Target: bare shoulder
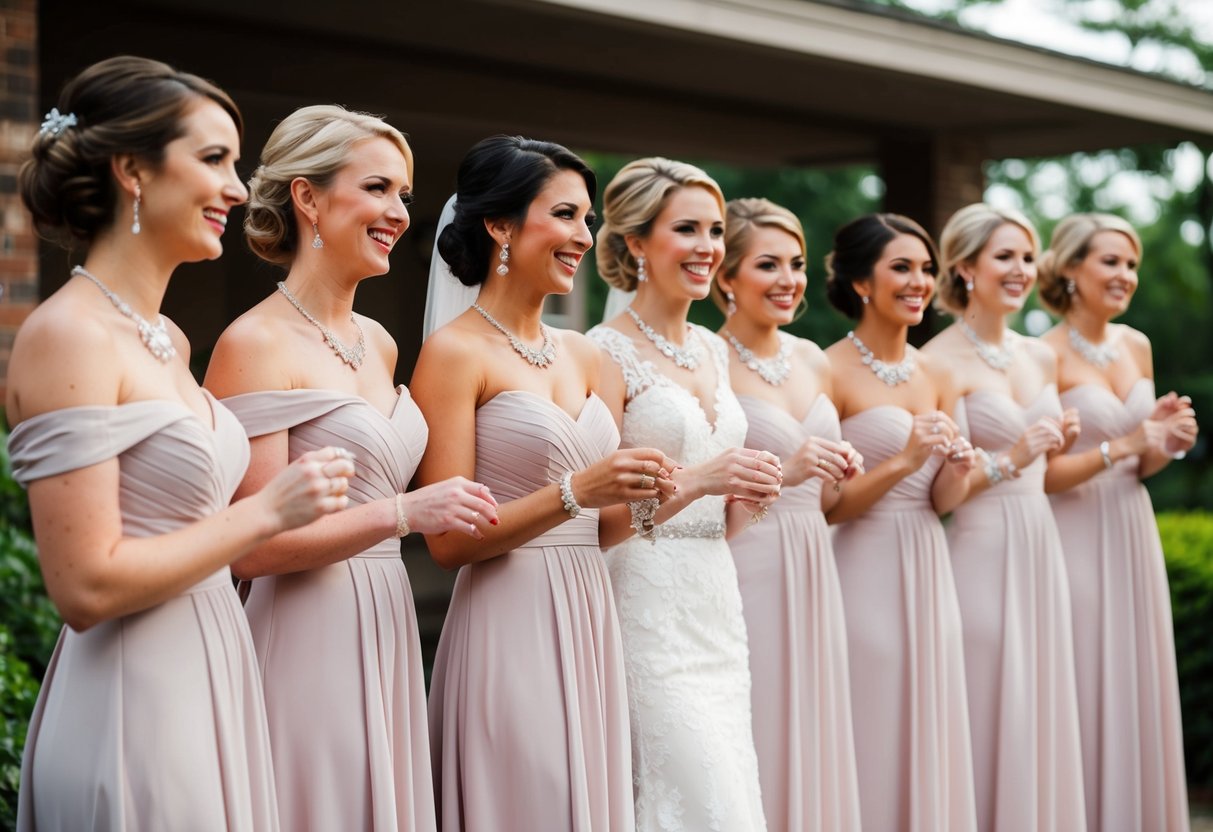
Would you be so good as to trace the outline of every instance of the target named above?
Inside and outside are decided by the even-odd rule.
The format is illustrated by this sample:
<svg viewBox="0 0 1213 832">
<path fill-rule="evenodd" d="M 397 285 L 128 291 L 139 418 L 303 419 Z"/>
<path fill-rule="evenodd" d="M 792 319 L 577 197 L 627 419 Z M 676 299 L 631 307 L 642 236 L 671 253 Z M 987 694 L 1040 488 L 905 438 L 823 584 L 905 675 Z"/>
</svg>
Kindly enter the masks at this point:
<svg viewBox="0 0 1213 832">
<path fill-rule="evenodd" d="M 1051 345 L 1042 339 L 1029 336 L 1022 336 L 1019 341 L 1026 355 L 1037 365 L 1051 377 L 1056 375 L 1056 371 L 1058 360 L 1057 354 Z"/>
<path fill-rule="evenodd" d="M 1143 333 L 1127 325 L 1121 324 L 1113 325 L 1119 332 L 1120 339 L 1144 376 L 1153 377 L 1153 370 L 1152 347 L 1148 337 Z"/>
<path fill-rule="evenodd" d="M 49 411 L 73 406 L 118 404 L 122 385 L 122 372 L 115 340 L 118 334 L 111 322 L 118 326 L 127 325 L 124 320 L 98 314 L 97 306 L 71 291 L 61 290 L 33 310 L 19 329 L 12 348 L 7 378 L 7 409 L 10 425 Z"/>
<path fill-rule="evenodd" d="M 161 316 L 165 322 L 167 330 L 174 347 L 181 358 L 188 366 L 189 361 L 192 354 L 190 342 L 182 329 L 171 319 L 166 316 Z"/>
<path fill-rule="evenodd" d="M 390 373 L 394 373 L 398 355 L 398 345 L 385 326 L 375 319 L 356 313 L 355 319 L 363 331 L 371 353 L 381 358 Z"/>
<path fill-rule="evenodd" d="M 959 345 L 957 338 L 959 331 L 957 324 L 953 323 L 932 337 L 920 350 L 920 355 L 941 357 L 956 351 Z"/>
<path fill-rule="evenodd" d="M 794 342 L 794 355 L 812 369 L 817 372 L 830 372 L 830 361 L 825 351 L 813 341 L 805 338 L 796 338 Z"/>
<path fill-rule="evenodd" d="M 203 385 L 216 396 L 222 398 L 252 391 L 291 389 L 290 346 L 293 340 L 291 327 L 278 316 L 266 312 L 263 308 L 264 300 L 232 322 L 219 337 L 213 350 Z"/>
</svg>

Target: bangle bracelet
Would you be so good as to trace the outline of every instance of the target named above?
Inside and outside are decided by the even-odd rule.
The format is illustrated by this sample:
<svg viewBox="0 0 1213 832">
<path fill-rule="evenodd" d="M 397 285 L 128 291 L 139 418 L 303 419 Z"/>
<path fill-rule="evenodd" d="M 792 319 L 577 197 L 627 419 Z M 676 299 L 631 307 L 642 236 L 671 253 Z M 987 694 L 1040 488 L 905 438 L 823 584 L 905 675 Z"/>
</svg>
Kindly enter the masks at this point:
<svg viewBox="0 0 1213 832">
<path fill-rule="evenodd" d="M 404 511 L 403 494 L 399 493 L 395 496 L 396 519 L 396 524 L 395 537 L 402 538 L 408 535 L 411 530 L 406 516 Z"/>
<path fill-rule="evenodd" d="M 576 518 L 582 510 L 575 498 L 572 487 L 572 483 L 573 471 L 566 471 L 560 480 L 559 487 L 563 508 L 568 514 L 571 519 Z"/>
<path fill-rule="evenodd" d="M 1111 469 L 1114 464 L 1110 452 L 1110 442 L 1106 440 L 1101 442 L 1098 447 L 1102 462 L 1105 469 Z"/>
<path fill-rule="evenodd" d="M 998 463 L 988 452 L 981 448 L 976 448 L 975 451 L 981 462 L 990 487 L 999 484 L 1004 478 L 1004 473 L 1002 468 Z"/>
<path fill-rule="evenodd" d="M 1020 473 L 1017 467 L 1010 458 L 1009 454 L 1004 454 L 1000 456 L 1000 466 L 1004 472 L 1006 478 L 1015 479 L 1019 477 Z"/>
</svg>

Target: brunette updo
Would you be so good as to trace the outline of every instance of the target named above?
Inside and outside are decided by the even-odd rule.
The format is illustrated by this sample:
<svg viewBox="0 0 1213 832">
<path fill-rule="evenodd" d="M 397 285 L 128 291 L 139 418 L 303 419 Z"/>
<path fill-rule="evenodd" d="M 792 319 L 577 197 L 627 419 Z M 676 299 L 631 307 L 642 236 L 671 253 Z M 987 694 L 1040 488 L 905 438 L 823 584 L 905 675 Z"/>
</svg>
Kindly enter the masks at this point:
<svg viewBox="0 0 1213 832">
<path fill-rule="evenodd" d="M 42 129 L 34 139 L 31 158 L 23 164 L 18 175 L 18 189 L 39 233 L 66 244 L 72 239 L 89 243 L 114 223 L 119 191 L 111 171 L 111 160 L 117 154 L 131 154 L 157 166 L 163 162 L 167 145 L 184 134 L 182 119 L 194 103 L 205 98 L 219 105 L 232 119 L 240 136 L 244 128 L 239 110 L 228 95 L 212 83 L 158 61 L 132 56 L 118 56 L 91 65 L 66 84 L 55 105 L 59 113 L 75 115 L 76 123 L 57 132 Z"/>
<path fill-rule="evenodd" d="M 727 201 L 725 215 L 725 253 L 719 273 L 720 278 L 730 279 L 736 276 L 741 263 L 747 253 L 755 230 L 761 228 L 772 228 L 785 232 L 797 240 L 803 257 L 806 252 L 806 240 L 801 222 L 789 209 L 763 198 L 740 198 Z M 710 296 L 721 311 L 726 311 L 727 301 L 719 279 L 711 285 Z M 801 305 L 806 304 L 802 296 Z"/>
<path fill-rule="evenodd" d="M 319 188 L 327 188 L 336 174 L 348 161 L 351 150 L 358 142 L 377 137 L 387 138 L 401 151 L 411 177 L 413 164 L 412 152 L 401 132 L 374 115 L 347 110 L 339 105 L 315 105 L 296 110 L 277 125 L 262 151 L 261 162 L 249 183 L 249 198 L 245 214 L 244 229 L 248 246 L 260 258 L 278 265 L 289 266 L 295 257 L 299 236 L 291 190 L 291 183 L 300 176 Z"/>
<path fill-rule="evenodd" d="M 571 170 L 583 177 L 591 203 L 596 198 L 596 176 L 583 160 L 559 144 L 516 136 L 499 135 L 482 140 L 468 152 L 459 166 L 453 221 L 440 232 L 437 242 L 437 251 L 463 285 L 474 286 L 483 283 L 488 275 L 494 244 L 484 221 L 505 219 L 519 224 L 524 221 L 530 205 L 548 182 L 560 170 Z"/>
<path fill-rule="evenodd" d="M 954 315 L 961 315 L 967 306 L 970 294 L 966 286 L 966 280 L 959 270 L 960 265 L 973 263 L 998 229 L 1009 224 L 1021 228 L 1028 237 L 1035 254 L 1039 254 L 1040 242 L 1035 227 L 1021 212 L 1011 209 L 997 209 L 982 202 L 963 207 L 949 219 L 941 235 L 940 244 L 942 260 L 935 304 L 939 309 Z"/>
<path fill-rule="evenodd" d="M 610 286 L 626 291 L 634 291 L 637 284 L 637 263 L 627 246 L 626 239 L 629 235 L 644 238 L 652 231 L 652 223 L 664 208 L 673 193 L 685 187 L 700 186 L 711 192 L 720 205 L 722 219 L 725 213 L 725 201 L 719 185 L 706 173 L 696 166 L 659 157 L 651 157 L 633 161 L 622 168 L 604 190 L 603 219 L 597 238 L 596 262 L 599 274 Z"/>
<path fill-rule="evenodd" d="M 832 251 L 825 257 L 827 298 L 834 307 L 850 318 L 860 319 L 864 303 L 852 284 L 871 279 L 875 265 L 889 243 L 899 235 L 911 235 L 922 241 L 934 262 L 940 262 L 934 241 L 919 224 L 905 216 L 889 213 L 875 213 L 862 216 L 846 224 L 836 232 Z"/>
<path fill-rule="evenodd" d="M 1140 238 L 1132 225 L 1119 216 L 1100 213 L 1082 213 L 1068 216 L 1057 225 L 1052 234 L 1049 247 L 1043 254 L 1037 264 L 1039 293 L 1042 304 L 1051 311 L 1059 315 L 1065 315 L 1073 304 L 1072 293 L 1067 290 L 1067 279 L 1065 271 L 1081 263 L 1087 256 L 1091 239 L 1100 231 L 1115 231 L 1127 236 L 1140 260 L 1142 249 Z"/>
</svg>

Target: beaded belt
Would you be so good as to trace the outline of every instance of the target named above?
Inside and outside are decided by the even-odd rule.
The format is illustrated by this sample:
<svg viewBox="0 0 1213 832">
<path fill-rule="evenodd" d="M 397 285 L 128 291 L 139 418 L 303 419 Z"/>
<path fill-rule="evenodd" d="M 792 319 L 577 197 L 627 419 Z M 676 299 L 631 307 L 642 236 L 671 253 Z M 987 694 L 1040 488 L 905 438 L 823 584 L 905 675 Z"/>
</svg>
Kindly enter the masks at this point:
<svg viewBox="0 0 1213 832">
<path fill-rule="evenodd" d="M 723 538 L 725 534 L 725 525 L 723 520 L 700 520 L 688 522 L 670 522 L 656 526 L 654 530 L 655 538 L 701 538 L 708 539 Z"/>
</svg>

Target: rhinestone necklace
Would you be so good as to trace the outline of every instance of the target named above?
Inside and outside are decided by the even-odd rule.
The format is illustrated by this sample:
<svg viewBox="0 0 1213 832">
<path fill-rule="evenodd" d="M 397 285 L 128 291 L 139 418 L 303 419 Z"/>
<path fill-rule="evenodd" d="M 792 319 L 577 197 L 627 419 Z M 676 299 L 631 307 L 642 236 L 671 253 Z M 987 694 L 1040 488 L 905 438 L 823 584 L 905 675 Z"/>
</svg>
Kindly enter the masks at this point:
<svg viewBox="0 0 1213 832">
<path fill-rule="evenodd" d="M 665 356 L 673 361 L 677 366 L 691 370 L 697 369 L 701 359 L 702 353 L 700 341 L 695 336 L 689 325 L 687 327 L 687 343 L 681 347 L 670 341 L 654 330 L 629 306 L 624 310 L 632 319 L 642 334 Z"/>
<path fill-rule="evenodd" d="M 152 324 L 136 312 L 119 296 L 107 287 L 95 276 L 81 266 L 75 266 L 71 271 L 72 275 L 82 276 L 94 283 L 121 314 L 134 322 L 137 326 L 142 342 L 155 359 L 165 364 L 177 355 L 176 350 L 169 335 L 164 317 L 160 315 L 157 324 Z"/>
<path fill-rule="evenodd" d="M 788 377 L 791 370 L 790 356 L 793 348 L 793 338 L 782 332 L 777 332 L 780 348 L 775 356 L 768 358 L 760 358 L 744 345 L 726 328 L 721 331 L 737 352 L 742 364 L 759 375 L 764 381 L 773 386 L 780 386 Z"/>
<path fill-rule="evenodd" d="M 482 307 L 477 303 L 473 303 L 472 307 L 492 326 L 506 336 L 512 348 L 530 364 L 542 368 L 546 368 L 555 360 L 556 352 L 547 326 L 540 322 L 540 327 L 543 337 L 543 345 L 537 349 L 531 347 L 524 343 L 502 325 Z"/>
<path fill-rule="evenodd" d="M 869 366 L 873 373 L 888 386 L 892 387 L 909 380 L 916 368 L 911 346 L 906 345 L 906 356 L 900 363 L 890 364 L 875 358 L 870 349 L 855 335 L 853 331 L 848 331 L 847 336 L 856 347 L 861 356 L 862 363 Z"/>
<path fill-rule="evenodd" d="M 357 323 L 352 313 L 350 320 L 358 332 L 358 340 L 352 348 L 345 345 L 326 327 L 306 310 L 295 296 L 289 291 L 284 282 L 277 282 L 277 288 L 303 317 L 320 330 L 326 343 L 342 361 L 356 371 L 360 368 L 366 352 L 365 337 L 362 329 Z"/>
<path fill-rule="evenodd" d="M 983 340 L 962 318 L 959 322 L 961 330 L 966 337 L 973 345 L 978 356 L 993 369 L 1003 372 L 1007 371 L 1013 361 L 1014 355 L 1009 342 L 1013 335 L 1008 331 L 1004 337 L 1009 341 L 1006 345 L 996 345 Z"/>
<path fill-rule="evenodd" d="M 1087 361 L 1098 368 L 1105 368 L 1119 358 L 1119 351 L 1115 345 L 1106 341 L 1098 345 L 1092 343 L 1079 333 L 1075 327 L 1069 324 L 1068 329 L 1069 343 L 1074 350 Z"/>
</svg>

